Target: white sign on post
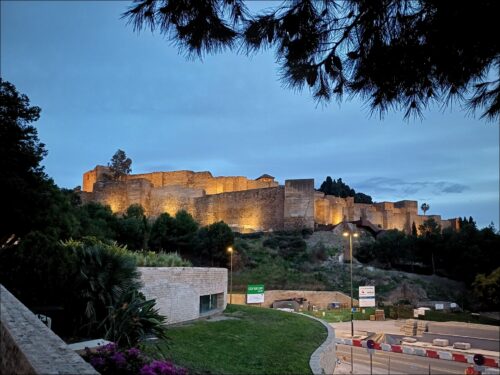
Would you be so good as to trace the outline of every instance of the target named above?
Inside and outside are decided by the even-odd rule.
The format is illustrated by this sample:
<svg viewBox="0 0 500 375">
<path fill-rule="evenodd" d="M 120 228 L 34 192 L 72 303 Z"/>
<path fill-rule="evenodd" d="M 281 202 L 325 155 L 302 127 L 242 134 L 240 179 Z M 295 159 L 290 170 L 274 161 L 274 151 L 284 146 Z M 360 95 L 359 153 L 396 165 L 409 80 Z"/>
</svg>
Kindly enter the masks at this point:
<svg viewBox="0 0 500 375">
<path fill-rule="evenodd" d="M 435 304 L 435 309 L 438 310 L 443 310 L 444 308 L 444 304 Z"/>
<path fill-rule="evenodd" d="M 375 297 L 375 286 L 360 286 L 359 289 L 359 296 L 360 298 L 369 297 Z"/>
<path fill-rule="evenodd" d="M 375 298 L 360 298 L 359 301 L 359 306 L 362 307 L 376 307 Z"/>
<path fill-rule="evenodd" d="M 376 306 L 375 299 L 375 286 L 360 286 L 359 289 L 359 306 L 362 307 L 374 307 Z"/>
</svg>

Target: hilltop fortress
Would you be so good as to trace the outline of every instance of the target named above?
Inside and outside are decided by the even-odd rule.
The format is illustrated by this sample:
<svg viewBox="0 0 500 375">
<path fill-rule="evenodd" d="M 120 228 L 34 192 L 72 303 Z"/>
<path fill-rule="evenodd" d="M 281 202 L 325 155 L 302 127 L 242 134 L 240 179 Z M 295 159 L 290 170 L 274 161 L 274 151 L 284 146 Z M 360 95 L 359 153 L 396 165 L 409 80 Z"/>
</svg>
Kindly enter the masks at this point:
<svg viewBox="0 0 500 375">
<path fill-rule="evenodd" d="M 306 228 L 314 229 L 322 225 L 336 225 L 343 221 L 357 221 L 376 230 L 381 229 L 398 229 L 410 233 L 413 222 L 417 227 L 429 218 L 433 218 L 443 229 L 448 227 L 457 228 L 458 223 L 456 219 L 442 220 L 439 215 L 419 215 L 417 201 L 406 200 L 395 202 L 383 202 L 371 204 L 354 203 L 353 197 L 343 198 L 328 195 L 314 190 L 314 179 L 304 179 L 286 180 L 284 185 L 279 185 L 272 176 L 265 174 L 254 180 L 242 176 L 224 177 L 215 177 L 209 172 L 178 171 L 128 175 L 117 181 L 109 179 L 109 168 L 102 166 L 98 166 L 83 174 L 82 202 L 98 202 L 110 206 L 113 212 L 122 213 L 132 204 L 139 204 L 145 209 L 146 215 L 153 217 L 165 212 L 174 215 L 180 210 L 188 211 L 202 226 L 223 220 L 235 231 L 244 233 L 262 231 L 294 230 Z"/>
</svg>

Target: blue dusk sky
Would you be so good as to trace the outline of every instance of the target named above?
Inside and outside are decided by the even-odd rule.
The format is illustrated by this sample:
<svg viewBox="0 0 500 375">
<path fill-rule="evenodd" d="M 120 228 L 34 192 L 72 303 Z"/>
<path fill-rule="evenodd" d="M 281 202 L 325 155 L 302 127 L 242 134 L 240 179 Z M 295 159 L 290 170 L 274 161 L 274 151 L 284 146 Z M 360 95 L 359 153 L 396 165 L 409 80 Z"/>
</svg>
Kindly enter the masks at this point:
<svg viewBox="0 0 500 375">
<path fill-rule="evenodd" d="M 282 87 L 272 50 L 251 56 L 229 52 L 204 57 L 203 61 L 188 59 L 160 35 L 147 32 L 136 33 L 120 16 L 132 2 L 125 1 L 1 1 L 1 76 L 30 97 L 32 104 L 42 108 L 42 116 L 36 125 L 49 153 L 43 162 L 47 172 L 60 187 L 72 188 L 82 183 L 82 173 L 99 164 L 106 164 L 117 149 L 123 149 L 133 161 L 133 173 L 178 170 L 211 171 L 214 176 L 242 175 L 253 179 L 264 173 L 272 174 L 282 184 L 285 179 L 314 178 L 317 188 L 327 175 L 342 179 L 357 191 L 371 195 L 375 201 L 416 200 L 430 204 L 429 214 L 440 214 L 444 218 L 472 216 L 482 228 L 492 222 L 499 228 L 499 125 L 469 115 L 456 104 L 443 110 L 437 106 L 425 112 L 425 119 L 403 122 L 403 113 L 390 113 L 383 119 L 371 117 L 366 105 L 356 99 L 339 104 L 317 105 L 308 91 L 296 92 Z"/>
</svg>

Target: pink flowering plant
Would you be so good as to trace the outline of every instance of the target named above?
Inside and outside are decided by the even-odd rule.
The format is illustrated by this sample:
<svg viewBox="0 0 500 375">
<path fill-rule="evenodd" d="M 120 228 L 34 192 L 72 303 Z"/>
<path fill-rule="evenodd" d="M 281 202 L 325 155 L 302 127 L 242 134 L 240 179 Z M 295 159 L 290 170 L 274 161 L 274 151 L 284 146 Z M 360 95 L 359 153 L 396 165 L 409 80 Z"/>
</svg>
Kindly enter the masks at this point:
<svg viewBox="0 0 500 375">
<path fill-rule="evenodd" d="M 107 345 L 100 347 L 95 351 L 92 351 L 87 348 L 83 358 L 93 366 L 97 371 L 103 375 L 113 374 L 122 375 L 187 375 L 187 371 L 183 368 L 176 366 L 170 362 L 155 360 L 151 362 L 140 350 L 134 347 L 129 349 L 121 349 L 116 344 L 112 343 Z"/>
<path fill-rule="evenodd" d="M 148 364 L 147 364 L 140 369 L 140 375 L 187 375 L 186 369 L 182 368 L 176 366 L 170 362 L 166 361 L 160 361 L 156 360 Z"/>
</svg>

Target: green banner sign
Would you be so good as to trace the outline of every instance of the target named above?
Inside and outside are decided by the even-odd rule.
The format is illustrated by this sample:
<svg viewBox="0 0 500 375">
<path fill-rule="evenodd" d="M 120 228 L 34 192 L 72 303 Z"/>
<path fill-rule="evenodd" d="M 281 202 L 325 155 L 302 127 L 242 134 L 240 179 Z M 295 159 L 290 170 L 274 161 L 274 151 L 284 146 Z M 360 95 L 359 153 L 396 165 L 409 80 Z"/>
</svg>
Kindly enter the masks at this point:
<svg viewBox="0 0 500 375">
<path fill-rule="evenodd" d="M 264 285 L 262 284 L 258 284 L 260 285 L 248 285 L 247 288 L 247 294 L 264 294 Z"/>
</svg>

